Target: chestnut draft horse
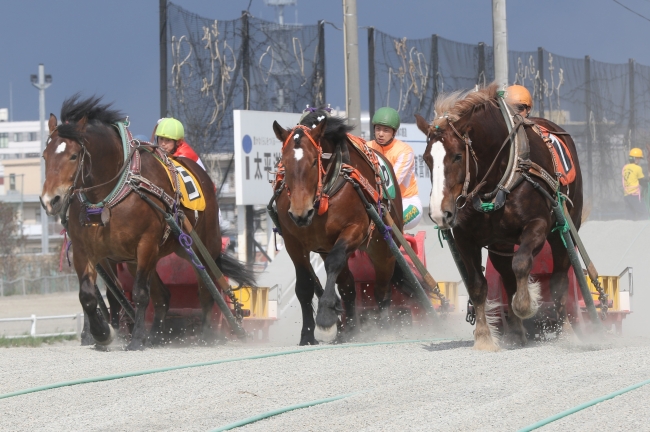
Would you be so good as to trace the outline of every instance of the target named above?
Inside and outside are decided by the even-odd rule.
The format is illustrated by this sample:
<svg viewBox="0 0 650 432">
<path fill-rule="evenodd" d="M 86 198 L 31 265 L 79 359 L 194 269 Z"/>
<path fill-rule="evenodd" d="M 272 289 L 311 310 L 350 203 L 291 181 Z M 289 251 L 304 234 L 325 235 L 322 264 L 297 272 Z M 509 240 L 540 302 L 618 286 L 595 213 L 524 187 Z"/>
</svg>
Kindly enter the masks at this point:
<svg viewBox="0 0 650 432">
<path fill-rule="evenodd" d="M 498 348 L 486 315 L 487 282 L 482 271 L 481 249 L 486 247 L 491 261 L 501 276 L 508 296 L 509 313 L 506 340 L 524 345 L 527 340 L 522 320 L 534 316 L 538 308 L 540 286 L 529 279 L 533 260 L 548 239 L 553 253 L 553 272 L 550 283 L 552 296 L 559 321 L 566 330 L 572 331 L 567 322 L 566 302 L 570 261 L 559 231 L 554 229 L 556 223 L 549 199 L 534 188 L 533 183 L 544 189 L 553 197 L 559 196 L 551 185 L 559 186 L 559 192 L 567 196 L 568 212 L 576 227 L 580 227 L 583 202 L 581 173 L 574 142 L 559 126 L 545 119 L 535 118 L 530 121 L 512 114 L 514 128 L 519 131 L 518 145 L 529 143 L 529 156 L 515 162 L 512 173 L 515 180 L 502 194 L 506 199 L 491 209 L 489 201 L 484 208 L 482 203 L 496 196 L 508 167 L 509 132 L 504 116 L 500 110 L 496 83 L 486 88 L 463 94 L 459 92 L 440 96 L 435 104 L 436 117 L 431 125 L 418 115 L 417 125 L 427 136 L 428 142 L 424 157 L 432 173 L 430 216 L 440 229 L 451 229 L 468 275 L 468 292 L 476 310 L 475 349 L 497 350 Z M 560 134 L 566 142 L 576 167 L 576 179 L 566 187 L 554 182 L 555 172 L 553 159 L 535 124 Z M 541 172 L 551 173 L 550 180 L 543 181 Z M 520 246 L 513 254 L 515 245 Z"/>
<path fill-rule="evenodd" d="M 160 258 L 174 252 L 187 259 L 189 255 L 173 235 L 167 236 L 166 223 L 161 213 L 153 208 L 138 195 L 144 193 L 159 206 L 171 212 L 170 203 L 164 198 L 175 196 L 166 168 L 156 157 L 163 161 L 168 157 L 151 144 L 141 142 L 129 138 L 126 157 L 118 126 L 125 119 L 122 114 L 96 97 L 80 100 L 76 95 L 64 101 L 61 111 L 62 124 L 57 126 L 57 119 L 52 113 L 48 122 L 50 136 L 43 154 L 46 167 L 46 176 L 41 197 L 42 204 L 48 215 L 61 215 L 62 219 L 68 217 L 68 231 L 74 250 L 73 261 L 80 283 L 79 297 L 86 316 L 85 325 L 98 345 L 107 345 L 113 340 L 115 331 L 99 311 L 95 287 L 97 275 L 95 265 L 107 258 L 114 262 L 129 262 L 135 277 L 133 292 L 136 314 L 129 350 L 143 349 L 145 340 L 145 312 L 150 300 L 150 288 L 155 310 L 154 322 L 151 330 L 152 342 L 159 342 L 163 331 L 165 315 L 169 307 L 169 292 L 160 281 L 155 271 L 156 265 Z M 206 203 L 205 211 L 183 210 L 213 258 L 225 274 L 244 284 L 254 283 L 253 274 L 240 263 L 222 252 L 221 234 L 218 219 L 218 205 L 211 180 L 207 173 L 191 160 L 179 157 L 179 162 L 191 172 L 200 184 Z M 210 316 L 214 300 L 205 286 L 199 283 L 199 294 L 203 315 L 203 338 L 211 337 Z M 123 179 L 126 189 L 120 189 L 116 201 L 111 200 L 103 206 L 102 223 L 88 223 L 100 217 L 89 210 L 87 203 L 101 203 Z M 147 181 L 165 193 L 157 196 L 141 188 Z M 133 160 L 139 160 L 139 176 L 133 169 Z"/>
<path fill-rule="evenodd" d="M 355 168 L 372 186 L 377 187 L 374 169 L 360 151 L 349 141 L 348 133 L 351 129 L 342 118 L 329 117 L 327 112 L 319 110 L 306 115 L 299 126 L 286 130 L 275 121 L 273 126 L 276 136 L 283 144 L 281 163 L 284 178 L 275 183 L 277 210 L 276 218 L 288 253 L 294 264 L 296 273 L 296 295 L 301 305 L 303 321 L 300 345 L 317 344 L 317 339 L 330 343 L 337 335 L 337 320 L 342 311 L 335 289 L 336 283 L 345 308 L 345 317 L 343 339 L 352 336 L 356 328 L 355 303 L 355 284 L 347 262 L 351 253 L 358 249 L 366 251 L 374 267 L 376 275 L 375 295 L 378 305 L 380 326 L 388 326 L 391 288 L 391 280 L 404 284 L 402 275 L 386 242 L 374 227 L 357 192 L 351 183 L 344 178 L 349 167 Z M 310 252 L 319 253 L 324 261 L 327 277 L 324 291 L 310 263 Z M 393 202 L 381 199 L 401 231 L 402 228 L 402 210 L 399 189 Z M 319 298 L 315 322 L 312 304 L 314 292 Z"/>
</svg>

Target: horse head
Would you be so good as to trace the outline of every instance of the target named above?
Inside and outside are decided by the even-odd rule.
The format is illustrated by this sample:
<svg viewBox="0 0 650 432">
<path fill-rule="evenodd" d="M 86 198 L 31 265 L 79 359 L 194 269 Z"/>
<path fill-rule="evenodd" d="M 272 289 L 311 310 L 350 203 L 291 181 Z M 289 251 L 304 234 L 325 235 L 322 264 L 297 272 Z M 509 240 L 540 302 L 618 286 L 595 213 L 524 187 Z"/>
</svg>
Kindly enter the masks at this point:
<svg viewBox="0 0 650 432">
<path fill-rule="evenodd" d="M 465 152 L 465 143 L 448 128 L 443 128 L 435 123 L 430 126 L 422 116 L 416 115 L 416 121 L 419 129 L 427 135 L 427 146 L 423 157 L 431 172 L 431 178 L 432 184 L 429 208 L 429 216 L 438 227 L 445 229 L 453 228 L 457 220 L 457 202 L 461 196 L 465 179 L 466 157 L 470 156 Z"/>
<path fill-rule="evenodd" d="M 324 119 L 313 129 L 303 126 L 297 126 L 290 130 L 282 128 L 276 121 L 273 126 L 276 137 L 283 142 L 281 161 L 285 171 L 284 182 L 290 202 L 288 213 L 292 220 L 300 227 L 310 226 L 315 212 L 314 204 L 320 198 L 322 175 L 323 171 L 321 157 L 321 148 L 319 142 L 323 135 L 327 123 Z"/>
<path fill-rule="evenodd" d="M 56 116 L 51 114 L 48 122 L 49 138 L 42 156 L 45 161 L 45 180 L 40 198 L 41 204 L 48 215 L 55 215 L 60 213 L 74 187 L 79 175 L 83 168 L 85 149 L 82 143 L 87 121 L 85 116 L 72 127 L 66 127 L 63 133 L 58 130 Z"/>
</svg>

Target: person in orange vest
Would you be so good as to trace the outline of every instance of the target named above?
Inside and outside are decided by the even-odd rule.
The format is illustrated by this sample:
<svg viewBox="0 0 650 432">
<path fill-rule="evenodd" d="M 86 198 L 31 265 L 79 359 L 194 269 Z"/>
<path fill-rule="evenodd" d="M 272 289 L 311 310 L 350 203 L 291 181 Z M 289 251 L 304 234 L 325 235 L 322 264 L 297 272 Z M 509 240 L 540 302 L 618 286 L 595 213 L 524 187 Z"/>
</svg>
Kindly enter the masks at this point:
<svg viewBox="0 0 650 432">
<path fill-rule="evenodd" d="M 154 132 L 156 139 L 156 143 L 166 152 L 175 157 L 185 157 L 194 161 L 206 171 L 206 168 L 198 155 L 189 145 L 184 139 L 184 128 L 181 122 L 174 118 L 164 118 L 159 120 Z"/>
<path fill-rule="evenodd" d="M 648 214 L 647 209 L 644 203 L 641 199 L 641 188 L 648 186 L 648 179 L 644 176 L 643 171 L 639 163 L 643 156 L 643 151 L 639 148 L 631 148 L 629 155 L 630 162 L 623 167 L 622 173 L 622 177 L 624 193 L 624 199 L 629 215 L 632 220 L 644 220 L 648 219 Z"/>
<path fill-rule="evenodd" d="M 377 110 L 372 119 L 372 123 L 374 130 L 375 140 L 368 142 L 368 146 L 385 156 L 392 165 L 396 176 L 395 182 L 399 185 L 402 194 L 404 230 L 411 229 L 417 226 L 422 216 L 422 204 L 418 194 L 418 189 L 415 168 L 415 154 L 410 146 L 395 137 L 400 125 L 400 118 L 397 111 L 389 107 L 384 107 Z"/>
<path fill-rule="evenodd" d="M 507 88 L 505 98 L 506 102 L 516 110 L 522 117 L 527 118 L 530 114 L 533 107 L 533 102 L 531 94 L 526 87 L 519 85 L 512 85 Z"/>
</svg>

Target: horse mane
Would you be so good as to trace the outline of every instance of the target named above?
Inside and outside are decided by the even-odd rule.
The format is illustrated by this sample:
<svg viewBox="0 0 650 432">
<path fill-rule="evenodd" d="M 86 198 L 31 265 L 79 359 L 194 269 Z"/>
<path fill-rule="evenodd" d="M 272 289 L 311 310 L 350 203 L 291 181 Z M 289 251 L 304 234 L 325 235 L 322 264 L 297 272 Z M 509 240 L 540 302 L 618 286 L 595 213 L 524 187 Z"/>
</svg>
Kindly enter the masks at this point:
<svg viewBox="0 0 650 432">
<path fill-rule="evenodd" d="M 112 103 L 102 104 L 102 97 L 94 96 L 85 99 L 81 99 L 80 93 L 77 93 L 64 101 L 62 105 L 60 117 L 62 124 L 58 126 L 57 131 L 61 137 L 72 139 L 79 141 L 83 138 L 81 133 L 74 124 L 85 117 L 89 124 L 94 124 L 101 123 L 110 125 L 122 121 L 126 116 L 118 110 L 112 108 Z"/>
<path fill-rule="evenodd" d="M 436 116 L 431 127 L 443 129 L 447 124 L 447 120 L 452 123 L 458 120 L 466 114 L 478 107 L 487 103 L 491 103 L 496 104 L 497 91 L 499 87 L 497 83 L 493 83 L 476 91 L 457 91 L 446 94 L 441 94 L 436 100 L 434 105 Z"/>
<path fill-rule="evenodd" d="M 320 109 L 306 115 L 303 119 L 300 124 L 313 129 L 327 116 L 327 124 L 324 133 L 324 138 L 332 143 L 337 143 L 342 142 L 347 139 L 347 134 L 355 128 L 346 123 L 346 119 L 341 117 L 331 116 L 325 111 Z"/>
</svg>

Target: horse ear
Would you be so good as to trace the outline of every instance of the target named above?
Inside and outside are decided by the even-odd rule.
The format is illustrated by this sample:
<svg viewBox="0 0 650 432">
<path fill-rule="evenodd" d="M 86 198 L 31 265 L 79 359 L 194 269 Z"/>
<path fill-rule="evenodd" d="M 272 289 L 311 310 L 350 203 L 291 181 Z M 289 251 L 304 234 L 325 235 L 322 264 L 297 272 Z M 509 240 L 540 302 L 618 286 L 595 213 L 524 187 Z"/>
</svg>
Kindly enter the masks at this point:
<svg viewBox="0 0 650 432">
<path fill-rule="evenodd" d="M 430 126 L 428 122 L 421 116 L 419 114 L 415 114 L 416 122 L 418 128 L 426 135 L 428 135 Z"/>
<path fill-rule="evenodd" d="M 52 134 L 56 128 L 57 126 L 57 119 L 55 115 L 51 113 L 48 122 L 49 133 Z"/>
<path fill-rule="evenodd" d="M 84 116 L 77 122 L 76 127 L 79 132 L 85 132 L 85 131 L 87 124 L 87 118 L 88 117 Z"/>
<path fill-rule="evenodd" d="M 322 137 L 325 131 L 327 124 L 327 117 L 324 117 L 318 124 L 315 128 L 311 129 L 309 133 L 314 140 L 314 141 L 318 142 Z"/>
<path fill-rule="evenodd" d="M 275 134 L 278 139 L 279 140 L 284 143 L 289 133 L 289 131 L 288 131 L 281 126 L 277 121 L 274 121 L 273 125 L 273 129 Z"/>
</svg>

